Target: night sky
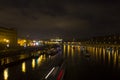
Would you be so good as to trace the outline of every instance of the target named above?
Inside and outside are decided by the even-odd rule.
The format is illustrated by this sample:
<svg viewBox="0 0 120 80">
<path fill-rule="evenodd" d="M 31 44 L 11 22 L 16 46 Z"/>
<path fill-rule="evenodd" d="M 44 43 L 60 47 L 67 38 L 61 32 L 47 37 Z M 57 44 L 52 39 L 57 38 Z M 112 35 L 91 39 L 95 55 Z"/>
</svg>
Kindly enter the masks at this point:
<svg viewBox="0 0 120 80">
<path fill-rule="evenodd" d="M 0 0 L 0 26 L 5 27 L 13 27 L 17 29 L 18 31 L 18 36 L 21 37 L 26 37 L 28 34 L 31 39 L 43 39 L 54 38 L 59 37 L 65 39 L 74 39 L 72 38 L 78 39 L 85 38 L 89 37 L 102 35 L 114 33 L 120 33 L 120 2 L 116 0 Z"/>
</svg>

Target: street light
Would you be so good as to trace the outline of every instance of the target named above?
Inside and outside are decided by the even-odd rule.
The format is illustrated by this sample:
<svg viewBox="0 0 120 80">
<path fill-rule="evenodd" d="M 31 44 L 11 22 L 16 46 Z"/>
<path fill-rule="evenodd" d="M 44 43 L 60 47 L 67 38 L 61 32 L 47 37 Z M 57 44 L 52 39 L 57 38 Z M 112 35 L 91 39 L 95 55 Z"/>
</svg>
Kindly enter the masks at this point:
<svg viewBox="0 0 120 80">
<path fill-rule="evenodd" d="M 6 46 L 9 47 L 10 40 L 6 39 L 3 39 L 3 42 L 5 42 Z"/>
</svg>

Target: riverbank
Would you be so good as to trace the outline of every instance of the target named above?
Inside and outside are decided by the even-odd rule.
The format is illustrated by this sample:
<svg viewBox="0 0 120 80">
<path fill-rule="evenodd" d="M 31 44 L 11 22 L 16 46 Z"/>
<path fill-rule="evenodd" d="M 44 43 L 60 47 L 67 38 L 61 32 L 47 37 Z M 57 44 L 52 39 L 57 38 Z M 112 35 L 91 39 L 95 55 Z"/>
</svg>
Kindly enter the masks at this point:
<svg viewBox="0 0 120 80">
<path fill-rule="evenodd" d="M 53 47 L 56 47 L 58 45 L 45 45 L 41 46 L 38 46 L 34 47 L 36 46 L 32 47 L 20 47 L 10 48 L 2 50 L 0 50 L 0 58 L 11 56 L 20 55 L 21 54 L 25 54 L 25 52 L 33 52 L 41 50 L 42 51 L 47 50 Z"/>
</svg>

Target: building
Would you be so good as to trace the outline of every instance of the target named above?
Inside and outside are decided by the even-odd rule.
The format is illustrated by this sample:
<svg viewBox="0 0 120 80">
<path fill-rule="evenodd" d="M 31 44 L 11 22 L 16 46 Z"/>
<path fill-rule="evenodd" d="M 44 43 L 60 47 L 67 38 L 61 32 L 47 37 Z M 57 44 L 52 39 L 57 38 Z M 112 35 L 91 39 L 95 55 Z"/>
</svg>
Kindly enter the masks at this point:
<svg viewBox="0 0 120 80">
<path fill-rule="evenodd" d="M 27 47 L 28 46 L 39 46 L 43 45 L 43 41 L 41 40 L 33 40 L 22 38 L 18 38 L 18 45 L 21 46 Z"/>
<path fill-rule="evenodd" d="M 5 47 L 13 47 L 17 46 L 17 31 L 15 29 L 11 28 L 0 27 L 0 48 Z"/>
<path fill-rule="evenodd" d="M 64 39 L 56 38 L 54 39 L 50 39 L 50 42 L 54 44 L 61 44 L 63 40 Z"/>
</svg>

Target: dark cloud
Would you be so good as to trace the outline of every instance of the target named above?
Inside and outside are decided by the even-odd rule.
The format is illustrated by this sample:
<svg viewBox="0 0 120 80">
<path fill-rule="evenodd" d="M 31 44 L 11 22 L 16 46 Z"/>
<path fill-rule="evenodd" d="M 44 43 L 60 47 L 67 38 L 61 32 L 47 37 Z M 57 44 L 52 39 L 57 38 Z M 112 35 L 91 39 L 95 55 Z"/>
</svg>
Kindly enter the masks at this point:
<svg viewBox="0 0 120 80">
<path fill-rule="evenodd" d="M 119 13 L 120 8 L 119 6 L 120 4 L 118 0 L 1 0 L 0 3 L 0 26 L 14 27 L 18 29 L 18 32 L 20 36 L 23 36 L 30 35 L 30 37 L 35 39 L 40 38 L 47 38 L 54 37 L 58 36 L 70 39 L 71 38 L 75 37 L 76 38 L 81 38 L 98 35 L 103 35 L 103 34 L 119 32 L 120 20 L 120 11 Z"/>
</svg>

